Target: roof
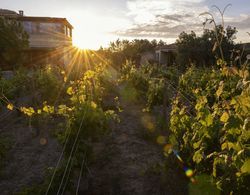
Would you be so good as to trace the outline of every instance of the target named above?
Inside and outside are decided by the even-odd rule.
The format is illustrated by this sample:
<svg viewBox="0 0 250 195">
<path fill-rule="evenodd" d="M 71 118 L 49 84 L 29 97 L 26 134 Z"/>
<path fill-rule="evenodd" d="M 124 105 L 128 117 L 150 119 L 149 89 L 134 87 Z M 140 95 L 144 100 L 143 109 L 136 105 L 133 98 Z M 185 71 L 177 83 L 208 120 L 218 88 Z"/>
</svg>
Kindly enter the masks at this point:
<svg viewBox="0 0 250 195">
<path fill-rule="evenodd" d="M 10 19 L 14 18 L 20 21 L 29 21 L 46 22 L 53 23 L 57 22 L 62 23 L 73 29 L 73 27 L 68 21 L 66 18 L 50 17 L 43 17 L 29 16 L 25 16 L 21 15 L 14 11 L 6 9 L 0 9 L 0 16 L 3 16 Z"/>
<path fill-rule="evenodd" d="M 45 22 L 54 23 L 56 22 L 63 23 L 71 28 L 73 28 L 73 26 L 68 22 L 66 18 L 49 17 L 37 17 L 25 16 L 21 16 L 17 18 L 19 19 L 17 20 L 22 21 L 30 21 Z"/>
<path fill-rule="evenodd" d="M 175 43 L 173 44 L 166 45 L 160 46 L 159 45 L 156 49 L 156 51 L 166 51 L 164 52 L 172 51 L 176 51 L 177 50 L 177 46 Z"/>
<path fill-rule="evenodd" d="M 0 9 L 0 16 L 9 16 L 7 17 L 14 16 L 18 16 L 19 14 L 14 11 L 6 9 Z"/>
</svg>

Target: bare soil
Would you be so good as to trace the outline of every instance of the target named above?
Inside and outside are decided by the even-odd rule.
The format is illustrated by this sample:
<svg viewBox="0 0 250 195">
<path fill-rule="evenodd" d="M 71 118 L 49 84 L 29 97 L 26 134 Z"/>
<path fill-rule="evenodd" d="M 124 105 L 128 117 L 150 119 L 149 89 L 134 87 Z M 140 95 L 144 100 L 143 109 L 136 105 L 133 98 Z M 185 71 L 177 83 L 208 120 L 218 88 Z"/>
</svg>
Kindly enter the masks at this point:
<svg viewBox="0 0 250 195">
<path fill-rule="evenodd" d="M 59 144 L 55 138 L 51 137 L 49 133 L 49 129 L 43 129 L 43 134 L 39 136 L 36 135 L 36 129 L 30 129 L 25 119 L 14 112 L 15 113 L 10 114 L 3 120 L 1 120 L 0 129 L 0 133 L 1 137 L 5 137 L 9 139 L 11 144 L 11 147 L 7 154 L 6 158 L 4 160 L 3 167 L 1 167 L 0 182 L 0 195 L 9 195 L 19 191 L 26 187 L 30 187 L 33 185 L 39 184 L 43 182 L 46 172 L 49 167 L 54 167 L 58 159 L 60 154 L 61 148 Z"/>
<path fill-rule="evenodd" d="M 111 136 L 103 140 L 103 142 L 95 145 L 95 163 L 89 167 L 90 173 L 88 179 L 83 181 L 81 187 L 81 194 L 94 195 L 167 195 L 178 194 L 183 195 L 188 194 L 187 183 L 188 182 L 183 173 L 176 160 L 173 156 L 168 159 L 162 155 L 162 148 L 152 141 L 145 140 L 145 135 L 148 135 L 148 130 L 143 121 L 145 121 L 145 113 L 142 112 L 143 106 L 138 105 L 138 103 L 128 102 L 123 102 L 122 105 L 124 111 L 119 115 L 121 122 L 113 126 Z M 155 119 L 151 114 L 150 121 L 155 122 Z"/>
</svg>

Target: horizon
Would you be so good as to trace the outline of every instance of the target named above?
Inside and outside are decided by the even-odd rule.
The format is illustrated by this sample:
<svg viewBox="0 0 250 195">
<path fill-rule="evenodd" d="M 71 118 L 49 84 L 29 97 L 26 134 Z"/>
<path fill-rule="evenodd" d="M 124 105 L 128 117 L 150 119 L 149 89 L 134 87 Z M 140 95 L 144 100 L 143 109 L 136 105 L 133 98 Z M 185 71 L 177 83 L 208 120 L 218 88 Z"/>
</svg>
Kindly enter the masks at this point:
<svg viewBox="0 0 250 195">
<path fill-rule="evenodd" d="M 118 2 L 114 0 L 109 0 L 104 2 L 97 0 L 93 0 L 90 2 L 83 2 L 79 0 L 74 0 L 70 2 L 66 0 L 62 0 L 59 5 L 55 0 L 47 1 L 37 2 L 35 7 L 34 2 L 30 0 L 24 0 L 20 1 L 14 0 L 10 0 L 7 2 L 1 2 L 1 9 L 9 9 L 14 11 L 23 10 L 25 16 L 58 17 L 65 18 L 74 26 L 73 35 L 73 44 L 78 47 L 85 49 L 98 49 L 101 47 L 107 47 L 109 43 L 118 39 L 122 40 L 126 39 L 130 40 L 135 39 L 163 40 L 168 44 L 174 43 L 182 31 L 189 32 L 193 30 L 198 35 L 202 34 L 204 17 L 199 17 L 200 13 L 208 11 L 214 13 L 215 16 L 218 16 L 212 5 L 217 5 L 221 10 L 228 4 L 232 4 L 225 13 L 225 26 L 229 25 L 237 28 L 238 32 L 236 42 L 249 42 L 250 38 L 247 34 L 250 30 L 250 2 L 246 0 L 224 0 L 217 2 L 214 0 L 154 0 L 122 0 Z"/>
</svg>

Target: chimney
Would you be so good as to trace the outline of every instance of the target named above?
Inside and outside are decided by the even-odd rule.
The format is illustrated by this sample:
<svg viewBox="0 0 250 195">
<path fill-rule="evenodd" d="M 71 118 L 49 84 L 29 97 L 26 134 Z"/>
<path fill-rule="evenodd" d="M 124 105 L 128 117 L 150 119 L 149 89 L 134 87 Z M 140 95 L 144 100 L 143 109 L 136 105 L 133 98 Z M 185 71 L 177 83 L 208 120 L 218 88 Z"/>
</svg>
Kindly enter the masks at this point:
<svg viewBox="0 0 250 195">
<path fill-rule="evenodd" d="M 22 16 L 24 15 L 24 11 L 23 10 L 19 10 L 19 15 Z"/>
</svg>

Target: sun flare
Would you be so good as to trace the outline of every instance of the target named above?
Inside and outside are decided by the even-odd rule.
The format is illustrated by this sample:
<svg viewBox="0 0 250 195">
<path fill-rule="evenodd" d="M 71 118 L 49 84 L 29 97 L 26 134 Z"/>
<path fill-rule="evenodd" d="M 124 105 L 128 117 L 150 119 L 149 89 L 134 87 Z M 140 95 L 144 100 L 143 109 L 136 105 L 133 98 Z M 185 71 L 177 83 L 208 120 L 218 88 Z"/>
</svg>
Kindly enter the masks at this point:
<svg viewBox="0 0 250 195">
<path fill-rule="evenodd" d="M 101 45 L 102 46 L 108 46 L 109 42 L 118 38 L 113 32 L 117 31 L 119 29 L 128 25 L 126 20 L 121 20 L 117 18 L 113 18 L 109 17 L 101 16 L 96 13 L 85 11 L 86 12 L 81 12 L 77 14 L 75 14 L 70 17 L 73 24 L 73 26 L 78 26 L 74 29 L 73 34 L 73 44 L 77 47 L 83 49 L 99 49 Z"/>
<path fill-rule="evenodd" d="M 102 35 L 101 33 L 99 34 L 96 32 L 91 32 L 89 29 L 88 31 L 84 31 L 84 33 L 83 35 L 80 31 L 78 32 L 76 31 L 74 35 L 73 41 L 73 45 L 81 49 L 98 49 L 105 40 L 102 40 L 100 39 Z"/>
</svg>

